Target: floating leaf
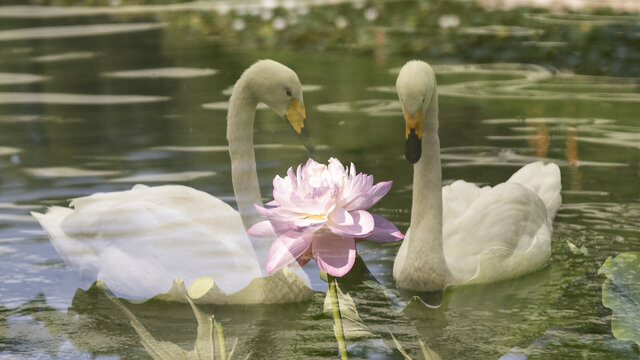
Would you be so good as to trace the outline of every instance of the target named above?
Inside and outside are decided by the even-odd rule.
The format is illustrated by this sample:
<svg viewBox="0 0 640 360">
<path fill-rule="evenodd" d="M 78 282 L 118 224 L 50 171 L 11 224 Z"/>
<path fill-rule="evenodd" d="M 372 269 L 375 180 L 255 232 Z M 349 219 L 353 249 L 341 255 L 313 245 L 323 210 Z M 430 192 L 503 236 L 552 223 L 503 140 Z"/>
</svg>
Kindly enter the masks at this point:
<svg viewBox="0 0 640 360">
<path fill-rule="evenodd" d="M 605 274 L 607 278 L 604 282 L 602 288 L 602 302 L 604 306 L 611 309 L 613 313 L 611 323 L 613 335 L 618 339 L 632 341 L 640 345 L 640 252 L 625 252 L 614 258 L 610 257 L 606 260 L 600 269 L 598 274 Z"/>
<path fill-rule="evenodd" d="M 130 310 L 117 298 L 113 295 L 102 281 L 97 281 L 96 285 L 103 290 L 108 299 L 121 310 L 129 319 L 130 323 L 138 335 L 142 344 L 149 355 L 155 360 L 172 360 L 176 359 L 195 360 L 211 360 L 215 359 L 215 344 L 213 335 L 215 326 L 218 339 L 220 360 L 227 360 L 231 359 L 237 343 L 236 339 L 230 353 L 226 354 L 225 342 L 221 325 L 214 321 L 214 315 L 201 311 L 187 295 L 184 289 L 184 283 L 180 280 L 176 280 L 172 289 L 169 293 L 177 294 L 181 292 L 186 300 L 190 305 L 197 320 L 197 335 L 193 350 L 187 351 L 172 343 L 167 341 L 159 341 L 154 338 Z M 249 358 L 250 354 L 246 357 Z"/>
<path fill-rule="evenodd" d="M 8 317 L 9 311 L 6 307 L 2 306 L 0 306 L 0 343 L 3 343 L 4 338 L 6 335 L 6 328 L 7 330 L 6 323 L 6 318 Z"/>
<path fill-rule="evenodd" d="M 336 287 L 343 330 L 345 339 L 348 340 L 355 340 L 365 338 L 372 337 L 373 335 L 367 326 L 363 322 L 358 313 L 355 303 L 349 294 L 344 294 L 338 285 L 336 283 Z M 328 291 L 324 303 L 324 311 L 325 315 L 332 317 L 332 307 L 330 295 Z"/>
<path fill-rule="evenodd" d="M 589 253 L 588 249 L 583 245 L 579 248 L 574 244 L 568 240 L 566 242 L 570 249 L 572 253 L 577 255 L 580 254 L 587 256 Z"/>
<path fill-rule="evenodd" d="M 422 354 L 425 360 L 442 360 L 441 356 L 427 346 L 426 346 L 424 342 L 419 340 L 419 342 L 422 352 Z M 400 343 L 396 338 L 390 330 L 389 332 L 397 349 L 403 356 L 407 360 L 413 360 L 404 349 Z"/>
<path fill-rule="evenodd" d="M 404 349 L 397 339 L 395 337 L 391 331 L 389 331 L 390 334 L 394 343 L 395 344 L 398 351 L 404 356 L 405 360 L 412 360 L 412 359 Z"/>
<path fill-rule="evenodd" d="M 211 277 L 206 276 L 195 279 L 188 289 L 188 294 L 195 303 L 238 304 L 260 304 L 283 303 L 304 301 L 310 299 L 313 293 L 312 289 L 308 287 L 304 280 L 288 268 L 284 268 L 267 276 L 253 279 L 246 287 L 234 293 L 227 294 L 222 291 Z M 168 293 L 160 295 L 160 299 L 165 300 L 184 301 L 184 296 L 187 292 L 182 292 L 176 289 L 176 283 Z"/>
<path fill-rule="evenodd" d="M 148 332 L 144 326 L 128 308 L 123 304 L 113 295 L 102 281 L 98 280 L 96 283 L 97 286 L 103 289 L 109 300 L 111 300 L 129 319 L 130 323 L 138 335 L 142 344 L 149 355 L 155 360 L 184 359 L 197 359 L 190 356 L 189 352 L 170 342 L 166 341 L 158 341 Z"/>
</svg>

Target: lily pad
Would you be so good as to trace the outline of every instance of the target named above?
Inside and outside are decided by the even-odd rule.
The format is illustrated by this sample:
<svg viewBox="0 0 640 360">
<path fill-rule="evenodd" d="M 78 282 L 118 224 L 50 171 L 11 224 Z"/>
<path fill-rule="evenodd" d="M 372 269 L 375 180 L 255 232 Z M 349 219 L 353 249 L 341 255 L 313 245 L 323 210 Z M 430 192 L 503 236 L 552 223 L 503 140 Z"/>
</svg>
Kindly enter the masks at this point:
<svg viewBox="0 0 640 360">
<path fill-rule="evenodd" d="M 611 323 L 613 335 L 618 339 L 632 341 L 640 346 L 640 252 L 625 252 L 613 258 L 609 257 L 600 268 L 599 273 L 607 276 L 602 287 L 602 302 L 604 306 L 611 309 L 613 313 Z"/>
</svg>

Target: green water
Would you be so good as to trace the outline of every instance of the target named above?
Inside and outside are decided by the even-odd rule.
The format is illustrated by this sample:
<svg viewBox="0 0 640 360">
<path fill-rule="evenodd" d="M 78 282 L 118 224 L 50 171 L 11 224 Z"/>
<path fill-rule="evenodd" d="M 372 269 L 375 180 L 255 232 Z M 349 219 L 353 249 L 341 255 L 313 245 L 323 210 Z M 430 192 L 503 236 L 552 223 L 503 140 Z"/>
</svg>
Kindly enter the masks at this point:
<svg viewBox="0 0 640 360">
<path fill-rule="evenodd" d="M 542 158 L 558 163 L 562 171 L 563 202 L 554 224 L 552 257 L 547 268 L 521 278 L 500 283 L 447 290 L 444 294 L 418 294 L 435 309 L 414 304 L 399 312 L 414 293 L 397 292 L 390 273 L 399 244 L 359 243 L 358 251 L 377 280 L 400 298 L 390 302 L 381 292 L 362 285 L 349 288 L 363 321 L 375 335 L 365 340 L 349 341 L 351 358 L 403 359 L 391 340 L 390 330 L 413 357 L 419 358 L 420 340 L 445 359 L 637 359 L 638 347 L 612 337 L 609 310 L 602 306 L 599 264 L 609 256 L 640 248 L 640 16 L 605 9 L 553 15 L 542 9 L 487 10 L 470 1 L 355 1 L 330 5 L 263 1 L 185 3 L 178 7 L 159 1 L 152 7 L 125 7 L 136 3 L 86 2 L 89 8 L 67 7 L 66 1 L 44 1 L 45 7 L 0 7 L 0 359 L 144 359 L 149 357 L 126 316 L 97 289 L 86 291 L 95 279 L 83 278 L 65 265 L 29 212 L 51 205 L 66 205 L 68 199 L 101 191 L 127 190 L 140 181 L 149 184 L 179 183 L 203 190 L 234 204 L 227 150 L 193 151 L 195 146 L 225 146 L 225 105 L 230 87 L 246 67 L 261 58 L 272 58 L 293 68 L 307 87 L 304 97 L 311 136 L 318 149 L 312 156 L 321 163 L 334 156 L 381 180 L 394 180 L 392 190 L 372 211 L 389 219 L 405 232 L 410 218 L 412 167 L 403 159 L 404 125 L 393 87 L 398 68 L 415 57 L 434 64 L 440 88 L 440 133 L 445 183 L 461 178 L 482 185 L 497 185 L 526 163 Z M 234 358 L 273 359 L 338 358 L 331 319 L 321 314 L 325 294 L 319 291 L 309 303 L 263 306 L 220 306 L 212 310 L 223 328 L 229 349 L 237 338 Z M 310 157 L 283 120 L 268 110 L 257 111 L 254 143 L 278 145 L 258 148 L 256 155 L 263 196 L 270 196 L 272 178 Z M 192 350 L 196 335 L 196 320 L 188 304 L 154 302 L 127 305 L 153 337 Z M 116 77 L 114 71 L 184 67 L 164 76 Z M 590 255 L 574 254 L 566 242 L 586 247 Z"/>
</svg>

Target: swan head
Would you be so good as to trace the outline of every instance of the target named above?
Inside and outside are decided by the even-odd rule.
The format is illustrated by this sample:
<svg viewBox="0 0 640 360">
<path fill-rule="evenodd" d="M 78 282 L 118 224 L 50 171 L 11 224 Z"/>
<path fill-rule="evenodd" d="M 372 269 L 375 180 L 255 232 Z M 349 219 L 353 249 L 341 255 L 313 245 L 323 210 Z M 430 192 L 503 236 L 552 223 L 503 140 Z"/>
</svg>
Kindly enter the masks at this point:
<svg viewBox="0 0 640 360">
<path fill-rule="evenodd" d="M 420 159 L 422 149 L 421 144 L 423 132 L 423 125 L 426 111 L 435 93 L 436 83 L 435 74 L 432 68 L 427 63 L 417 60 L 413 60 L 406 63 L 401 69 L 396 82 L 396 88 L 402 108 L 405 121 L 406 134 L 405 157 L 411 163 L 415 163 Z M 437 119 L 426 119 L 426 121 L 437 121 Z M 430 126 L 438 124 L 426 124 Z"/>
<path fill-rule="evenodd" d="M 253 101 L 264 103 L 273 111 L 280 116 L 284 117 L 309 151 L 313 151 L 313 147 L 310 142 L 308 132 L 305 126 L 306 112 L 303 100 L 303 93 L 301 83 L 296 73 L 288 67 L 273 60 L 260 60 L 247 69 L 243 74 L 238 82 L 245 84 L 248 89 Z"/>
</svg>

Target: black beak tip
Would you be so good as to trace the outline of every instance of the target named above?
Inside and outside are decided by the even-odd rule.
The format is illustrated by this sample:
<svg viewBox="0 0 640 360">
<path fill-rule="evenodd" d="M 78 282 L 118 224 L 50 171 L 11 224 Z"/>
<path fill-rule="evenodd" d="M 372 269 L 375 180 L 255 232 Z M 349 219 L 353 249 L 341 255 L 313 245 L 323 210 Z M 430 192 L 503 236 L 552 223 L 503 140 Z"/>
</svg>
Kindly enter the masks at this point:
<svg viewBox="0 0 640 360">
<path fill-rule="evenodd" d="M 306 128 L 304 127 L 303 126 L 299 135 L 300 140 L 308 151 L 308 152 L 313 154 L 315 151 L 315 147 L 311 141 L 309 134 Z"/>
<path fill-rule="evenodd" d="M 421 141 L 415 133 L 414 131 L 411 131 L 406 141 L 405 146 L 405 156 L 407 160 L 412 164 L 418 162 L 421 156 Z"/>
</svg>

